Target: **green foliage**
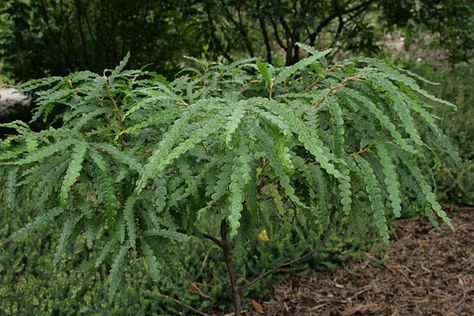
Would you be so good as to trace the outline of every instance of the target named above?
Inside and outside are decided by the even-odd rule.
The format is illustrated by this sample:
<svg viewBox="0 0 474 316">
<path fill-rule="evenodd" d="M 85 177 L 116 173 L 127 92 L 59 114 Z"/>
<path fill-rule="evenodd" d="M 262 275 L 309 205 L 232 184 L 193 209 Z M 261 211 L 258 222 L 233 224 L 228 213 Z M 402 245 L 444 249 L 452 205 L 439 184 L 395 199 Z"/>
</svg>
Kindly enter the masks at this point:
<svg viewBox="0 0 474 316">
<path fill-rule="evenodd" d="M 124 61 L 107 77 L 80 71 L 43 85 L 36 117 L 52 124 L 41 131 L 32 131 L 20 123 L 9 125 L 19 132 L 1 141 L 1 180 L 13 183 L 1 197 L 18 209 L 30 199 L 33 222 L 12 235 L 12 239 L 25 237 L 49 223 L 62 225 L 55 262 L 75 244 L 86 245 L 82 250 L 98 252 L 90 266 L 109 266 L 109 299 L 113 301 L 132 252 L 145 260 L 150 274 L 155 279 L 160 279 L 160 269 L 174 260 L 179 260 L 189 243 L 209 235 L 218 236 L 222 219 L 229 221 L 233 248 L 238 253 L 245 253 L 245 245 L 257 243 L 263 228 L 272 236 L 295 227 L 300 239 L 307 239 L 310 245 L 329 240 L 338 245 L 367 238 L 369 245 L 378 234 L 386 244 L 393 212 L 397 217 L 406 205 L 419 202 L 428 216 L 435 214 L 449 224 L 418 164 L 423 157 L 426 145 L 442 154 L 446 148 L 438 138 L 419 133 L 419 139 L 400 122 L 395 101 L 402 100 L 411 111 L 405 113 L 421 127 L 427 124 L 429 102 L 446 103 L 422 91 L 414 79 L 394 68 L 369 59 L 353 59 L 331 66 L 323 59 L 324 53 L 315 53 L 292 67 L 270 68 L 248 61 L 227 66 L 220 63 L 201 63 L 202 70 L 190 69 L 170 83 L 153 73 L 124 70 Z M 418 193 L 415 201 L 401 198 L 407 187 L 397 172 L 410 173 Z M 26 84 L 25 90 L 37 91 L 41 81 Z M 282 78 L 276 83 L 269 77 Z M 18 199 L 10 198 L 14 190 Z"/>
<path fill-rule="evenodd" d="M 437 70 L 425 63 L 412 63 L 404 66 L 433 81 L 439 82 L 438 86 L 426 84 L 426 89 L 435 95 L 456 104 L 459 109 L 455 112 L 443 106 L 435 106 L 431 112 L 434 114 L 430 120 L 429 125 L 429 131 L 439 138 L 441 130 L 446 131 L 446 135 L 459 151 L 459 155 L 455 155 L 456 151 L 443 139 L 443 144 L 448 152 L 450 160 L 443 157 L 441 161 L 436 154 L 428 160 L 429 164 L 428 168 L 434 169 L 434 176 L 436 180 L 438 195 L 445 201 L 455 203 L 463 203 L 469 205 L 474 205 L 474 157 L 474 112 L 474 98 L 472 84 L 474 73 L 471 64 L 460 63 L 450 70 Z M 428 113 L 422 113 L 427 117 Z M 453 160 L 453 163 L 445 163 Z"/>
<path fill-rule="evenodd" d="M 443 48 L 449 52 L 449 58 L 453 61 L 462 61 L 468 60 L 473 57 L 474 39 L 473 35 L 474 27 L 474 22 L 472 19 L 474 12 L 474 3 L 469 0 L 438 0 L 424 1 L 417 3 L 410 0 L 392 1 L 388 0 L 384 0 L 383 8 L 386 18 L 385 22 L 389 25 L 401 26 L 405 34 L 406 44 L 420 47 L 429 30 L 431 41 L 429 47 Z"/>
<path fill-rule="evenodd" d="M 97 72 L 114 67 L 127 52 L 131 52 L 130 64 L 134 67 L 150 64 L 161 72 L 171 75 L 181 68 L 184 55 L 199 56 L 214 60 L 222 57 L 231 62 L 244 56 L 265 58 L 267 63 L 294 65 L 305 55 L 304 50 L 309 51 L 317 59 L 312 47 L 316 46 L 323 50 L 332 47 L 331 57 L 340 58 L 348 53 L 375 54 L 385 42 L 385 35 L 394 29 L 405 33 L 406 43 L 413 42 L 419 45 L 419 38 L 430 36 L 435 44 L 448 50 L 452 60 L 464 60 L 472 56 L 474 24 L 472 20 L 474 6 L 472 0 L 436 0 L 424 1 L 402 0 L 353 0 L 349 1 L 263 0 L 252 1 L 210 0 L 204 1 L 166 0 L 151 0 L 135 2 L 120 0 L 101 1 L 97 0 L 3 0 L 0 4 L 0 65 L 18 81 L 50 75 L 64 75 L 79 68 Z M 276 84 L 295 69 L 288 68 L 276 78 Z M 263 62 L 256 65 L 265 74 L 268 88 L 268 73 Z M 307 60 L 296 67 L 303 67 L 313 61 Z M 322 69 L 315 63 L 317 71 L 322 75 Z M 298 45 L 303 40 L 307 46 Z"/>
<path fill-rule="evenodd" d="M 6 69 L 12 72 L 17 79 L 25 80 L 51 74 L 62 75 L 77 69 L 87 69 L 98 72 L 115 66 L 129 50 L 133 57 L 130 61 L 134 66 L 152 63 L 161 71 L 173 73 L 184 54 L 200 55 L 203 51 L 203 44 L 199 37 L 198 29 L 191 26 L 195 21 L 194 17 L 199 11 L 199 5 L 190 5 L 188 1 L 151 1 L 135 3 L 120 0 L 116 1 L 50 0 L 37 1 L 23 0 L 7 0 L 0 2 L 0 62 L 4 59 Z"/>
</svg>

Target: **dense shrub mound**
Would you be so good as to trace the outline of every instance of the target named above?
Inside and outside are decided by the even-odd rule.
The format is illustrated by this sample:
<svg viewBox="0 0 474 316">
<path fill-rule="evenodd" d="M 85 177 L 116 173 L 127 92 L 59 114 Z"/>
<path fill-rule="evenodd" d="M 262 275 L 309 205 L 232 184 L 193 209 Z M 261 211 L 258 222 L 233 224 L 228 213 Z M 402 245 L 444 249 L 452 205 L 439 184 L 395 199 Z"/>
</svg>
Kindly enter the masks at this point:
<svg viewBox="0 0 474 316">
<path fill-rule="evenodd" d="M 171 82 L 154 73 L 124 69 L 126 60 L 114 69 L 99 75 L 86 71 L 34 81 L 25 85 L 24 90 L 36 92 L 38 104 L 32 120 L 43 120 L 49 127 L 35 133 L 20 121 L 1 125 L 16 130 L 17 134 L 1 141 L 0 172 L 6 186 L 2 191 L 3 202 L 12 210 L 27 208 L 34 217 L 31 223 L 11 235 L 9 240 L 19 240 L 38 230 L 54 225 L 62 225 L 54 261 L 59 262 L 65 252 L 77 252 L 75 241 L 85 244 L 90 251 L 97 251 L 93 266 L 110 265 L 109 294 L 111 300 L 118 289 L 129 256 L 143 257 L 152 278 L 159 281 L 161 266 L 176 258 L 190 238 L 209 239 L 222 250 L 230 278 L 237 312 L 241 286 L 233 262 L 238 253 L 258 240 L 266 241 L 285 224 L 312 242 L 337 238 L 347 241 L 380 239 L 386 244 L 389 240 L 390 220 L 401 216 L 404 209 L 419 209 L 436 224 L 436 216 L 451 225 L 418 164 L 428 153 L 458 161 L 457 153 L 452 149 L 428 110 L 430 102 L 454 106 L 429 94 L 420 88 L 414 75 L 369 58 L 354 58 L 329 66 L 323 57 L 329 52 L 318 52 L 302 44 L 310 56 L 289 67 L 275 68 L 266 63 L 249 60 L 226 65 L 195 61 L 196 66 L 184 69 L 179 77 Z"/>
</svg>

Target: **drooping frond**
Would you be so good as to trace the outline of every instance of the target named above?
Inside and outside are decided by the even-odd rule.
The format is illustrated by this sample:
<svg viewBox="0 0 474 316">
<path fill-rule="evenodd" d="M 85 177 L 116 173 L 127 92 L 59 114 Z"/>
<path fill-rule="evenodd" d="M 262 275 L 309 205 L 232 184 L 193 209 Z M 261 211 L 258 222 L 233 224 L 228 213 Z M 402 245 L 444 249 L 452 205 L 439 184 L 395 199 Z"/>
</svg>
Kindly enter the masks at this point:
<svg viewBox="0 0 474 316">
<path fill-rule="evenodd" d="M 145 243 L 142 243 L 142 250 L 147 266 L 149 272 L 154 281 L 158 281 L 160 277 L 160 269 L 159 265 L 158 260 L 153 252 L 153 251 L 149 245 Z"/>
<path fill-rule="evenodd" d="M 229 120 L 226 125 L 225 140 L 227 146 L 230 146 L 232 139 L 233 134 L 234 134 L 238 127 L 244 115 L 244 113 L 246 109 L 246 104 L 248 103 L 240 101 L 242 102 L 238 102 L 228 120 Z"/>
<path fill-rule="evenodd" d="M 389 243 L 389 232 L 386 218 L 385 207 L 382 196 L 381 191 L 380 185 L 372 168 L 369 162 L 364 159 L 360 157 L 356 157 L 357 162 L 359 167 L 364 181 L 369 200 L 370 200 L 374 218 L 378 229 L 382 239 L 384 243 Z"/>
<path fill-rule="evenodd" d="M 96 165 L 99 164 L 100 166 L 96 173 L 94 180 L 100 201 L 101 202 L 109 225 L 113 225 L 117 214 L 117 202 L 116 191 L 114 183 L 110 169 L 105 161 L 101 161 L 105 164 L 102 167 L 100 160 L 95 160 Z M 100 168 L 103 167 L 104 169 Z"/>
<path fill-rule="evenodd" d="M 101 144 L 94 144 L 94 146 L 98 149 L 107 153 L 115 159 L 117 163 L 122 163 L 126 165 L 132 169 L 137 171 L 141 171 L 142 169 L 142 165 L 133 157 L 127 154 L 114 146 L 110 144 L 107 144 L 103 143 Z"/>
<path fill-rule="evenodd" d="M 73 151 L 69 165 L 61 187 L 60 196 L 61 205 L 64 206 L 66 205 L 71 187 L 76 182 L 80 175 L 82 168 L 82 164 L 84 160 L 86 153 L 88 145 L 84 142 L 79 142 L 73 147 Z"/>
<path fill-rule="evenodd" d="M 130 246 L 134 249 L 135 249 L 136 239 L 136 230 L 134 212 L 134 208 L 136 201 L 136 196 L 132 195 L 127 198 L 127 199 L 125 203 L 123 211 L 123 215 L 126 221 L 127 228 L 128 234 L 128 239 L 130 242 Z"/>
<path fill-rule="evenodd" d="M 349 215 L 351 211 L 352 207 L 352 200 L 351 179 L 349 175 L 349 170 L 347 167 L 343 167 L 342 171 L 341 171 L 343 175 L 342 177 L 338 178 L 338 183 L 339 181 L 338 187 L 340 195 L 340 201 L 343 207 L 343 212 L 347 215 Z"/>
<path fill-rule="evenodd" d="M 120 283 L 122 279 L 122 271 L 130 246 L 128 243 L 124 243 L 120 248 L 117 254 L 114 259 L 109 275 L 108 279 L 109 289 L 109 299 L 111 302 L 117 290 L 118 290 Z"/>
<path fill-rule="evenodd" d="M 222 104 L 218 101 L 215 103 L 210 101 L 210 105 L 202 102 L 197 102 L 190 107 L 186 112 L 182 114 L 180 118 L 176 120 L 165 134 L 160 142 L 156 146 L 158 149 L 153 152 L 147 163 L 143 168 L 140 179 L 137 183 L 137 193 L 140 193 L 145 186 L 152 175 L 158 173 L 182 154 L 183 154 L 192 148 L 210 134 L 216 131 L 221 127 L 219 123 L 223 121 L 224 116 L 217 115 L 187 138 L 185 141 L 183 141 L 173 149 L 173 147 L 180 139 L 182 130 L 188 123 L 191 118 L 198 113 L 199 110 L 203 110 L 208 106 L 214 107 L 213 105 Z"/>
<path fill-rule="evenodd" d="M 384 180 L 391 204 L 392 210 L 397 218 L 401 216 L 402 205 L 400 187 L 400 182 L 399 182 L 395 164 L 394 165 L 393 159 L 386 147 L 382 142 L 376 142 L 377 153 L 380 159 L 380 164 L 381 164 L 384 176 Z"/>
<path fill-rule="evenodd" d="M 328 107 L 327 105 L 328 110 L 331 115 L 331 120 L 333 132 L 334 141 L 333 150 L 336 155 L 339 156 L 343 155 L 345 148 L 344 149 L 345 142 L 344 138 L 345 133 L 343 113 L 341 108 L 336 99 L 330 99 Z"/>
<path fill-rule="evenodd" d="M 8 208 L 12 211 L 14 207 L 15 203 L 16 196 L 16 192 L 17 176 L 19 168 L 13 168 L 8 172 L 7 183 L 7 204 Z"/>
<path fill-rule="evenodd" d="M 61 233 L 56 250 L 53 261 L 55 263 L 59 262 L 60 258 L 63 253 L 65 249 L 70 236 L 72 233 L 74 226 L 75 222 L 75 218 L 72 216 L 68 216 L 64 223 L 62 232 Z"/>
<path fill-rule="evenodd" d="M 454 229 L 453 223 L 452 223 L 447 214 L 437 200 L 436 196 L 433 191 L 431 187 L 426 179 L 423 175 L 421 170 L 412 161 L 412 160 L 403 153 L 399 153 L 402 162 L 406 167 L 408 171 L 413 177 L 417 183 L 426 200 L 439 218 L 443 220 L 451 229 Z"/>
<path fill-rule="evenodd" d="M 61 207 L 57 207 L 49 210 L 36 217 L 33 222 L 29 223 L 23 228 L 12 234 L 9 238 L 11 240 L 17 240 L 21 239 L 25 237 L 32 232 L 40 229 L 44 227 L 48 222 L 52 221 L 59 215 L 64 211 Z"/>
<path fill-rule="evenodd" d="M 284 163 L 277 153 L 274 141 L 272 139 L 268 134 L 261 130 L 256 130 L 257 134 L 258 144 L 264 152 L 265 156 L 268 160 L 271 167 L 273 169 L 279 180 L 279 182 L 285 193 L 289 197 L 292 202 L 301 207 L 307 208 L 301 200 L 296 196 L 295 191 L 291 183 L 290 177 L 285 169 Z"/>
<path fill-rule="evenodd" d="M 55 154 L 55 153 L 64 151 L 74 143 L 74 140 L 70 139 L 65 139 L 60 141 L 59 141 L 48 146 L 42 148 L 34 152 L 30 153 L 26 157 L 16 161 L 12 162 L 12 164 L 19 165 L 23 165 L 41 161 Z"/>
<path fill-rule="evenodd" d="M 115 235 L 113 235 L 106 243 L 103 247 L 98 255 L 96 260 L 95 263 L 95 267 L 98 268 L 110 254 L 110 253 L 117 242 L 118 241 Z M 124 246 L 126 245 L 125 243 Z"/>
<path fill-rule="evenodd" d="M 149 230 L 145 231 L 145 236 L 150 237 L 157 236 L 169 239 L 174 241 L 181 242 L 185 242 L 189 241 L 189 236 L 171 229 L 163 230 L 165 229 L 152 229 L 154 230 Z"/>
<path fill-rule="evenodd" d="M 318 60 L 327 55 L 331 50 L 327 50 L 320 52 L 316 52 L 313 50 L 309 52 L 314 53 L 307 58 L 303 59 L 291 66 L 285 67 L 278 73 L 275 80 L 275 84 L 278 84 L 284 81 L 301 70 L 314 63 Z M 300 44 L 299 43 L 300 47 L 306 48 L 308 46 Z"/>
<path fill-rule="evenodd" d="M 402 136 L 388 116 L 384 114 L 382 110 L 377 107 L 369 98 L 352 89 L 342 89 L 341 93 L 350 98 L 356 101 L 358 105 L 364 108 L 375 117 L 382 127 L 387 130 L 400 147 L 410 153 L 415 153 L 416 151 Z"/>
<path fill-rule="evenodd" d="M 429 127 L 432 132 L 434 132 L 435 136 L 439 141 L 434 144 L 438 148 L 443 149 L 444 147 L 446 153 L 448 154 L 455 163 L 460 163 L 461 159 L 456 149 L 452 146 L 451 142 L 448 138 L 439 127 L 438 127 L 432 114 L 430 113 L 423 107 L 417 102 L 412 101 L 414 100 L 409 100 L 411 107 L 425 122 Z"/>
<path fill-rule="evenodd" d="M 255 99 L 255 102 L 271 111 L 282 118 L 289 126 L 292 132 L 296 134 L 299 140 L 304 146 L 315 158 L 326 172 L 337 178 L 343 177 L 340 171 L 336 169 L 335 165 L 331 161 L 335 161 L 335 158 L 328 148 L 324 144 L 312 129 L 306 128 L 305 123 L 301 120 L 289 109 L 275 102 Z"/>
<path fill-rule="evenodd" d="M 238 145 L 232 166 L 232 172 L 230 178 L 231 181 L 229 185 L 229 214 L 228 218 L 230 229 L 230 237 L 237 235 L 240 224 L 240 220 L 243 207 L 245 190 L 247 185 L 251 179 L 250 173 L 251 169 L 250 163 L 252 159 L 251 155 L 249 151 L 248 141 L 241 133 L 240 135 Z"/>
<path fill-rule="evenodd" d="M 416 127 L 416 124 L 410 110 L 410 104 L 406 102 L 406 97 L 400 96 L 397 87 L 390 81 L 382 77 L 376 77 L 371 79 L 375 86 L 379 88 L 381 91 L 385 92 L 392 103 L 393 109 L 398 115 L 400 119 L 400 123 L 404 126 L 405 130 L 410 136 L 413 141 L 418 145 L 423 145 L 423 142 L 419 133 Z"/>
</svg>

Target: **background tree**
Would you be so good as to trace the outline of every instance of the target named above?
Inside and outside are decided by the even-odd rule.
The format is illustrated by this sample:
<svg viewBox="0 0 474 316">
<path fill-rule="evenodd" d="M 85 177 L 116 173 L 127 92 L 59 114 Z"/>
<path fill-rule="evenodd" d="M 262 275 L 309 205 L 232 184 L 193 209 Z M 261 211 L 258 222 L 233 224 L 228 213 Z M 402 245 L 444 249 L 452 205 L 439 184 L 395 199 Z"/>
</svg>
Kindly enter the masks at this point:
<svg viewBox="0 0 474 316">
<path fill-rule="evenodd" d="M 189 25 L 196 8 L 187 5 L 187 1 L 159 1 L 155 0 L 119 1 L 50 0 L 30 1 L 6 1 L 3 5 L 3 10 L 8 17 L 7 24 L 9 28 L 0 32 L 4 42 L 3 57 L 16 77 L 23 79 L 43 76 L 47 74 L 63 75 L 73 70 L 82 69 L 101 71 L 105 68 L 115 67 L 128 51 L 132 53 L 131 64 L 137 67 L 150 63 L 159 70 L 173 71 L 184 54 L 199 55 L 198 45 L 191 45 L 198 31 Z"/>
<path fill-rule="evenodd" d="M 16 77 L 25 79 L 46 74 L 63 75 L 72 70 L 83 69 L 98 71 L 116 65 L 127 52 L 131 52 L 131 65 L 137 68 L 150 63 L 161 72 L 170 75 L 178 69 L 184 55 L 198 56 L 214 59 L 222 57 L 230 61 L 244 56 L 265 58 L 269 62 L 290 65 L 301 59 L 300 49 L 295 43 L 302 42 L 321 49 L 335 48 L 329 58 L 340 58 L 346 52 L 373 54 L 378 52 L 384 35 L 390 30 L 403 29 L 408 34 L 433 34 L 436 43 L 449 49 L 451 60 L 461 60 L 470 57 L 474 43 L 473 2 L 466 0 L 427 0 L 421 1 L 351 0 L 312 1 L 304 0 L 211 0 L 175 1 L 141 0 L 132 2 L 121 0 L 106 1 L 62 0 L 7 0 L 0 9 L 3 14 L 3 26 L 0 30 L 0 37 L 5 45 L 0 52 Z"/>
</svg>

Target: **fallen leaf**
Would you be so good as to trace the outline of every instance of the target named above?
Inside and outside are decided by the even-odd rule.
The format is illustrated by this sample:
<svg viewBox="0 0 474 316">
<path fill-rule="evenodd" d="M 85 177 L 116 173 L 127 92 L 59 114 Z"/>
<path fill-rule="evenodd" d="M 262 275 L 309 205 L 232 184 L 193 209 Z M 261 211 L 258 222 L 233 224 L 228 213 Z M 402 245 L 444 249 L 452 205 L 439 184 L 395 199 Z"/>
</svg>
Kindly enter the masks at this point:
<svg viewBox="0 0 474 316">
<path fill-rule="evenodd" d="M 254 300 L 252 298 L 251 303 L 252 307 L 256 313 L 257 312 L 259 314 L 264 314 L 264 310 L 261 304 L 260 304 Z"/>
</svg>

